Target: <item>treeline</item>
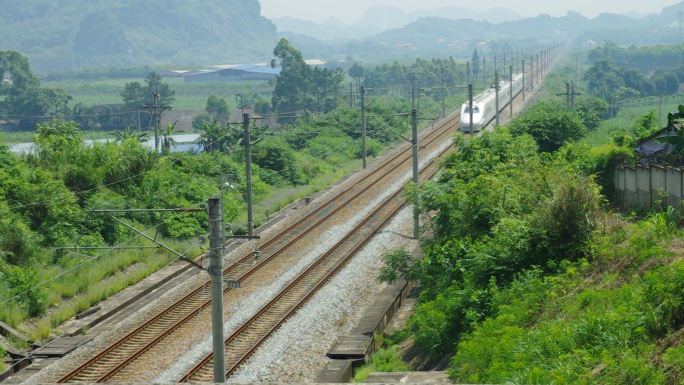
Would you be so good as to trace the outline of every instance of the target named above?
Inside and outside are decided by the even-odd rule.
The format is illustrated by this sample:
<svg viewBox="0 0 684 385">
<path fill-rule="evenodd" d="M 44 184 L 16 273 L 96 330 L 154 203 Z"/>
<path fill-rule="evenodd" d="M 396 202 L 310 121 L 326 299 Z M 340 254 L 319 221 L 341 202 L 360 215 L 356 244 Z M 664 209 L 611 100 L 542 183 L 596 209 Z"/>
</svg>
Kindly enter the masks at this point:
<svg viewBox="0 0 684 385">
<path fill-rule="evenodd" d="M 0 95 L 5 97 L 0 103 L 0 118 L 9 124 L 13 124 L 20 130 L 34 130 L 38 123 L 48 121 L 54 117 L 76 121 L 82 130 L 117 130 L 149 124 L 151 116 L 150 110 L 143 111 L 143 105 L 153 106 L 155 93 L 159 93 L 159 105 L 169 105 L 173 103 L 174 92 L 162 80 L 160 75 L 155 72 L 149 73 L 143 83 L 133 82 L 126 84 L 121 93 L 122 100 L 121 104 L 87 106 L 81 103 L 71 106 L 73 98 L 62 89 L 43 87 L 37 77 L 30 69 L 28 59 L 16 51 L 1 51 L 0 56 Z"/>
<path fill-rule="evenodd" d="M 589 91 L 607 100 L 621 99 L 648 96 L 670 95 L 678 92 L 680 85 L 684 79 L 684 65 L 679 57 L 682 53 L 682 46 L 666 46 L 646 47 L 623 49 L 610 42 L 603 46 L 590 51 L 589 58 L 592 64 L 591 68 L 585 73 L 585 77 Z M 664 53 L 678 58 L 672 60 L 663 58 Z M 635 66 L 635 61 L 641 64 Z M 638 60 L 632 57 L 637 56 Z"/>
<path fill-rule="evenodd" d="M 602 60 L 610 60 L 620 67 L 627 69 L 634 69 L 646 73 L 659 70 L 664 70 L 683 65 L 684 55 L 684 44 L 674 45 L 652 45 L 621 47 L 614 43 L 609 42 L 590 51 L 588 57 L 591 62 L 598 62 Z"/>
</svg>

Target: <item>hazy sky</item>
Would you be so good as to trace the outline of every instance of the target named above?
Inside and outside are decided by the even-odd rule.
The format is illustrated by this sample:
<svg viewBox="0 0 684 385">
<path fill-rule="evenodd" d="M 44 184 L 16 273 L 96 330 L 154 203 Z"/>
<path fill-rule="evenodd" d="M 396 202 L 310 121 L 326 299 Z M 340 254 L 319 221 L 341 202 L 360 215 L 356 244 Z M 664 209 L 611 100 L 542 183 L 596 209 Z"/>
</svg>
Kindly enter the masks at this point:
<svg viewBox="0 0 684 385">
<path fill-rule="evenodd" d="M 556 0 L 449 0 L 261 0 L 263 15 L 270 18 L 286 16 L 321 21 L 331 17 L 335 17 L 346 22 L 353 22 L 358 21 L 367 8 L 376 5 L 383 5 L 390 4 L 408 10 L 436 8 L 446 6 L 459 6 L 477 10 L 484 10 L 491 7 L 498 6 L 514 9 L 519 13 L 526 16 L 532 16 L 542 13 L 557 15 L 563 15 L 570 9 L 578 11 L 590 17 L 602 12 L 626 13 L 630 12 L 649 13 L 659 12 L 664 6 L 675 4 L 679 0 L 574 0 L 570 1 Z"/>
</svg>

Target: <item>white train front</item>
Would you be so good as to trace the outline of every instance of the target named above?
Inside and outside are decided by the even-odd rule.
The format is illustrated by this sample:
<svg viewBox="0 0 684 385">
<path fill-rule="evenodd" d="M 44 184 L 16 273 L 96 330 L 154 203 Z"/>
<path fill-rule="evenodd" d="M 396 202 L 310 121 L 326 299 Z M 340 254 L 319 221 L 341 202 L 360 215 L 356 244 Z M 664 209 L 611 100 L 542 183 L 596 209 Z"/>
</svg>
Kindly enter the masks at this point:
<svg viewBox="0 0 684 385">
<path fill-rule="evenodd" d="M 491 87 L 474 97 L 472 112 L 470 111 L 469 102 L 463 104 L 461 110 L 461 123 L 460 130 L 466 132 L 475 132 L 480 131 L 488 125 L 495 119 L 496 113 L 496 94 L 495 89 Z M 500 90 L 499 93 L 499 108 L 502 109 L 506 106 L 510 98 L 510 92 L 511 82 L 504 80 L 499 83 Z M 522 74 L 517 74 L 513 76 L 513 98 L 522 90 L 523 77 Z M 472 116 L 472 130 L 471 127 L 471 114 Z"/>
</svg>

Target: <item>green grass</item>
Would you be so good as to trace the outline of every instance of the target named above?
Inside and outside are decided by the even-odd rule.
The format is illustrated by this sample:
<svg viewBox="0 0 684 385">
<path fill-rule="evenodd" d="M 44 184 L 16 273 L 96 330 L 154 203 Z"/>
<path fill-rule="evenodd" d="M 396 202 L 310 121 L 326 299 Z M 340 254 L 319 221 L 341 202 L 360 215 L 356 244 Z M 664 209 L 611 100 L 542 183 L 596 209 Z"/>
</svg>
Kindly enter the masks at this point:
<svg viewBox="0 0 684 385">
<path fill-rule="evenodd" d="M 405 371 L 409 370 L 408 364 L 403 361 L 395 346 L 390 348 L 382 349 L 374 354 L 371 359 L 370 362 L 360 368 L 355 372 L 353 380 L 355 382 L 364 382 L 372 372 L 392 372 Z"/>
<path fill-rule="evenodd" d="M 87 269 L 78 277 L 76 285 L 69 282 L 63 282 L 55 290 L 62 290 L 62 295 L 71 293 L 70 299 L 53 308 L 50 313 L 39 320 L 30 334 L 31 339 L 35 341 L 42 340 L 48 337 L 53 330 L 79 313 L 139 282 L 166 265 L 174 259 L 169 253 L 159 251 L 157 252 L 118 253 L 107 261 Z M 190 255 L 198 255 L 199 250 L 195 249 Z M 188 249 L 179 244 L 178 250 Z"/>
<path fill-rule="evenodd" d="M 50 279 L 80 264 L 84 265 L 65 274 L 42 288 L 47 295 L 47 299 L 50 309 L 44 316 L 37 319 L 29 319 L 26 309 L 19 304 L 11 304 L 0 309 L 0 318 L 23 331 L 34 341 L 42 340 L 50 336 L 54 330 L 77 314 L 139 282 L 175 259 L 170 253 L 159 249 L 155 250 L 146 249 L 144 250 L 128 250 L 116 251 L 90 263 L 88 258 L 73 256 L 73 260 L 64 262 L 62 266 L 53 266 L 41 271 L 41 281 Z M 178 242 L 169 240 L 164 242 L 177 250 L 184 251 L 188 249 L 189 242 Z M 186 254 L 191 257 L 199 256 L 200 251 L 198 247 L 194 247 Z"/>
<path fill-rule="evenodd" d="M 597 129 L 589 132 L 587 136 L 583 139 L 583 142 L 592 146 L 597 146 L 612 142 L 612 139 L 615 134 L 626 133 L 631 133 L 635 121 L 640 117 L 652 111 L 659 114 L 660 106 L 657 100 L 647 99 L 648 102 L 643 104 L 623 106 L 618 112 L 616 117 L 603 121 Z M 663 103 L 662 108 L 662 113 L 660 119 L 660 127 L 664 127 L 667 123 L 667 114 L 677 110 L 680 103 L 669 100 Z M 684 105 L 684 100 L 681 101 Z"/>
<path fill-rule="evenodd" d="M 164 82 L 169 84 L 171 89 L 175 91 L 175 101 L 173 105 L 174 109 L 200 111 L 204 110 L 208 96 L 214 95 L 225 98 L 231 107 L 236 105 L 235 93 L 248 94 L 255 93 L 267 98 L 271 97 L 273 87 L 264 81 L 216 82 L 185 83 L 183 78 L 165 78 Z M 73 97 L 73 103 L 82 103 L 88 106 L 103 104 L 118 104 L 122 102 L 121 94 L 126 83 L 135 81 L 143 83 L 143 79 L 136 78 L 122 79 L 71 80 L 48 81 L 42 82 L 45 87 L 54 87 L 62 89 Z"/>
</svg>

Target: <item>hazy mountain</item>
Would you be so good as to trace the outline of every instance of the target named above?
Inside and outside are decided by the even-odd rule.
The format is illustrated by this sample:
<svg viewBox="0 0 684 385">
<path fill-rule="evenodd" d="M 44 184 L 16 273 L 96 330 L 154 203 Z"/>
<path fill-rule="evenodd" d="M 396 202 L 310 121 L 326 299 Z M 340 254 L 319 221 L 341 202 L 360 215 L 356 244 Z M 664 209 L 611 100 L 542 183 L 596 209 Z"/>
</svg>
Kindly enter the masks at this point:
<svg viewBox="0 0 684 385">
<path fill-rule="evenodd" d="M 511 44 L 516 47 L 536 47 L 540 44 L 571 42 L 588 45 L 610 41 L 623 45 L 670 44 L 678 42 L 677 10 L 684 7 L 684 1 L 659 13 L 640 18 L 636 18 L 625 15 L 606 13 L 590 18 L 574 11 L 559 17 L 544 15 L 496 23 L 487 21 L 468 19 L 456 20 L 438 17 L 422 17 L 399 28 L 390 29 L 366 38 L 347 41 L 329 41 L 317 40 L 301 34 L 288 34 L 288 38 L 308 56 L 313 55 L 330 59 L 344 59 L 352 57 L 356 60 L 375 62 L 391 60 L 411 60 L 417 57 L 440 57 L 449 56 L 469 58 L 475 44 L 485 44 L 484 48 Z"/>
<path fill-rule="evenodd" d="M 332 39 L 352 39 L 367 38 L 385 31 L 403 27 L 421 18 L 432 17 L 438 17 L 448 19 L 471 19 L 479 21 L 489 21 L 493 23 L 515 20 L 522 18 L 518 13 L 505 8 L 493 8 L 487 11 L 480 12 L 460 7 L 447 7 L 430 10 L 419 10 L 411 12 L 406 12 L 395 6 L 388 5 L 372 7 L 368 9 L 359 22 L 349 25 L 335 19 L 320 23 L 288 17 L 273 19 L 280 34 L 287 32 L 325 40 Z"/>
<path fill-rule="evenodd" d="M 88 67 L 116 67 L 169 64 L 179 65 L 255 61 L 267 61 L 277 40 L 275 25 L 262 16 L 258 0 L 23 0 L 19 1 L 4 1 L 0 9 L 0 50 L 15 49 L 28 56 L 33 66 L 41 72 L 59 69 L 72 69 Z"/>
</svg>

